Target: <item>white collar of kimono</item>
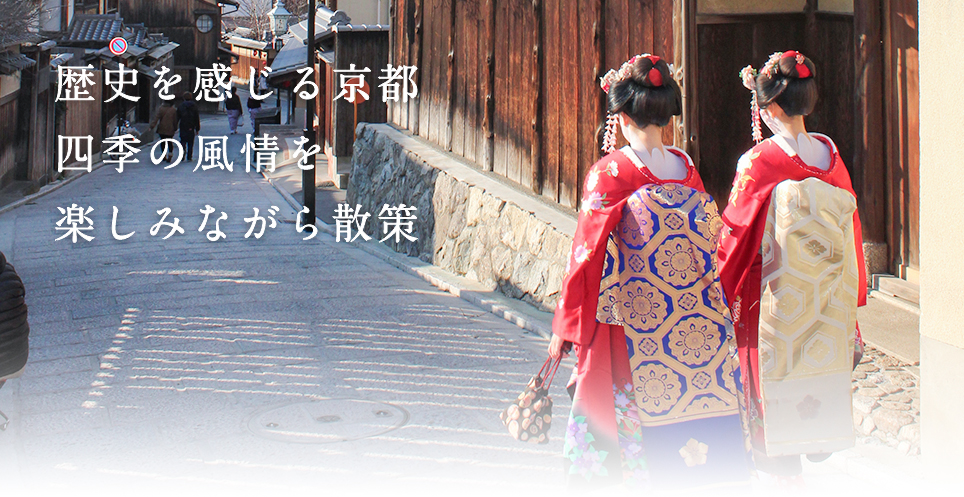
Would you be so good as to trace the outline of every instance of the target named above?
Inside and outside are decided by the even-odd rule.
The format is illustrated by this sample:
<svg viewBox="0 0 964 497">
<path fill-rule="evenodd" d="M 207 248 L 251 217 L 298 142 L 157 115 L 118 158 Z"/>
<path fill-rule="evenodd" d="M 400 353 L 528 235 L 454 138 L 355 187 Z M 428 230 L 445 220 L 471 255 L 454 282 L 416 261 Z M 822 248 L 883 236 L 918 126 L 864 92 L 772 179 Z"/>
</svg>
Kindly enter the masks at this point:
<svg viewBox="0 0 964 497">
<path fill-rule="evenodd" d="M 687 171 L 692 165 L 692 159 L 682 150 L 673 146 L 663 145 L 664 152 L 658 148 L 654 148 L 650 151 L 634 149 L 627 145 L 623 147 L 620 151 L 632 161 L 636 167 L 640 169 L 645 168 L 651 171 L 656 170 L 660 171 L 665 169 L 664 167 L 669 159 L 668 157 L 674 150 L 683 157 Z"/>
<path fill-rule="evenodd" d="M 837 153 L 837 148 L 833 141 L 825 135 L 818 133 L 799 133 L 795 139 L 778 134 L 772 135 L 772 140 L 790 157 L 798 156 L 805 164 L 822 169 L 827 170 L 832 162 L 832 156 Z M 820 152 L 820 144 L 814 142 L 819 141 L 814 137 L 820 137 L 826 140 L 830 145 L 830 149 L 831 159 L 830 163 L 824 164 L 828 167 L 819 167 L 823 158 Z"/>
</svg>

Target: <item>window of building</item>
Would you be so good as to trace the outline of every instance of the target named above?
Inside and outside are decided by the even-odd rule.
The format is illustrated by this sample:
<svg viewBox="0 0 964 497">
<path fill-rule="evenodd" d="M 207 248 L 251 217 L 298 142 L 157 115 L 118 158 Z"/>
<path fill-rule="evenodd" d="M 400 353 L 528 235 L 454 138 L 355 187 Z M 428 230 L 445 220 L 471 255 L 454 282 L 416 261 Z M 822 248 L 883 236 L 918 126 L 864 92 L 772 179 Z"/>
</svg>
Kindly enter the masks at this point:
<svg viewBox="0 0 964 497">
<path fill-rule="evenodd" d="M 203 14 L 198 17 L 196 22 L 196 26 L 199 31 L 203 33 L 207 33 L 211 31 L 214 26 L 214 22 L 211 16 L 207 14 Z"/>
</svg>

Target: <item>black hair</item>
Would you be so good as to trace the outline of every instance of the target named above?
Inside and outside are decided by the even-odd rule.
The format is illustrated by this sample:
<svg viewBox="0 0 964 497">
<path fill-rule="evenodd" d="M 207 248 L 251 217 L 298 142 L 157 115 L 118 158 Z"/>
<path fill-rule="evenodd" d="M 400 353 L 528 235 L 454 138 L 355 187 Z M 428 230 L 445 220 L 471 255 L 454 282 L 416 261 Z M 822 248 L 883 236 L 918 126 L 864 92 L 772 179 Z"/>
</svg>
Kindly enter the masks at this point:
<svg viewBox="0 0 964 497">
<path fill-rule="evenodd" d="M 772 103 L 776 103 L 789 116 L 801 115 L 806 116 L 812 112 L 818 99 L 818 92 L 815 77 L 816 73 L 814 64 L 810 59 L 793 51 L 788 51 L 783 54 L 769 75 L 762 71 L 757 75 L 755 83 L 756 87 L 757 103 L 761 109 Z M 797 60 L 798 55 L 804 62 L 800 65 Z"/>
<path fill-rule="evenodd" d="M 673 77 L 666 62 L 659 59 L 654 63 L 650 57 L 639 57 L 631 66 L 630 77 L 612 84 L 607 96 L 609 113 L 615 115 L 624 111 L 640 128 L 653 124 L 662 127 L 668 124 L 672 116 L 681 114 L 682 110 L 681 91 Z M 653 68 L 659 75 L 652 73 Z"/>
</svg>

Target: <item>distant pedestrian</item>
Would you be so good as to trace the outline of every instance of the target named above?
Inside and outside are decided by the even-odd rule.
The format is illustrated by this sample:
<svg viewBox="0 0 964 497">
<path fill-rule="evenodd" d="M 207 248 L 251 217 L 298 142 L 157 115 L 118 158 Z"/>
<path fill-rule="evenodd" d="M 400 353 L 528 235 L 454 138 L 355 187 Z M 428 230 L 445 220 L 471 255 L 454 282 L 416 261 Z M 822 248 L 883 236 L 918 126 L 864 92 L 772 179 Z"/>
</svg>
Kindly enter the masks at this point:
<svg viewBox="0 0 964 497">
<path fill-rule="evenodd" d="M 150 128 L 155 130 L 160 139 L 172 139 L 178 129 L 178 118 L 177 111 L 174 107 L 172 102 L 168 101 L 163 101 L 160 107 L 159 107 L 150 123 Z M 165 161 L 172 162 L 173 147 L 165 146 L 166 153 Z"/>
<path fill-rule="evenodd" d="M 233 92 L 231 96 L 226 100 L 225 105 L 231 131 L 231 134 L 237 134 L 237 127 L 244 124 L 242 120 L 243 113 L 241 100 L 237 93 Z"/>
<path fill-rule="evenodd" d="M 200 128 L 200 119 L 198 109 L 193 99 L 193 95 L 189 92 L 184 92 L 182 96 L 183 101 L 177 109 L 177 114 L 179 125 L 180 140 L 185 149 L 187 161 L 193 160 L 193 151 L 194 139 Z"/>
<path fill-rule="evenodd" d="M 253 133 L 255 129 L 255 118 L 262 105 L 260 100 L 253 98 L 253 96 L 249 96 L 247 100 L 247 106 L 249 114 L 249 117 L 252 128 Z"/>
</svg>

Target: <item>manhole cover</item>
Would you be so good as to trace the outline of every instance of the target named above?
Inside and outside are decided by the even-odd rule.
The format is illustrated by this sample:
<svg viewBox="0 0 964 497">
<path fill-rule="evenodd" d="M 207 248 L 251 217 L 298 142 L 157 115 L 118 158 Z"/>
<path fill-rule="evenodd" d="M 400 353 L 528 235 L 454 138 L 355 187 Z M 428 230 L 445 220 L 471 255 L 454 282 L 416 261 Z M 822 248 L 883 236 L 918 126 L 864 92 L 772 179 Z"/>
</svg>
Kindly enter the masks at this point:
<svg viewBox="0 0 964 497">
<path fill-rule="evenodd" d="M 390 404 L 356 399 L 331 399 L 318 401 L 297 403 L 267 409 L 254 414 L 248 421 L 248 429 L 257 436 L 284 442 L 321 444 L 355 440 L 379 435 L 395 429 L 405 424 L 408 419 L 408 413 L 403 409 Z"/>
</svg>

